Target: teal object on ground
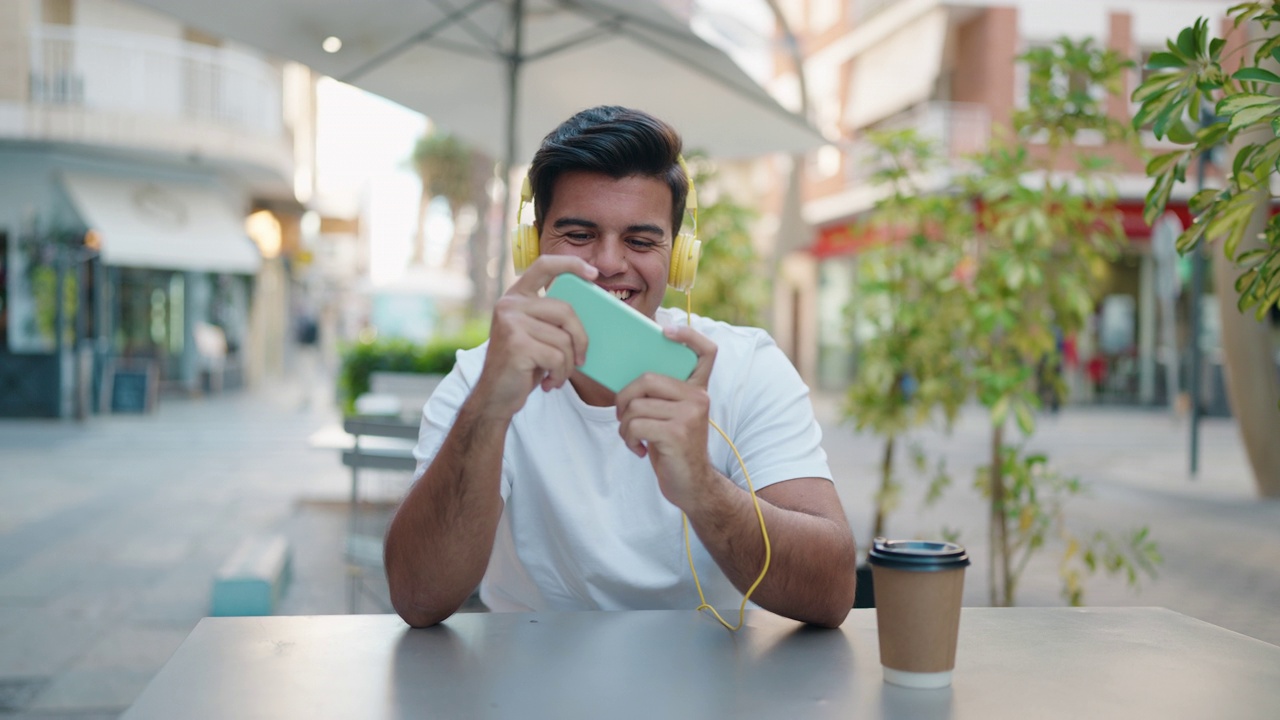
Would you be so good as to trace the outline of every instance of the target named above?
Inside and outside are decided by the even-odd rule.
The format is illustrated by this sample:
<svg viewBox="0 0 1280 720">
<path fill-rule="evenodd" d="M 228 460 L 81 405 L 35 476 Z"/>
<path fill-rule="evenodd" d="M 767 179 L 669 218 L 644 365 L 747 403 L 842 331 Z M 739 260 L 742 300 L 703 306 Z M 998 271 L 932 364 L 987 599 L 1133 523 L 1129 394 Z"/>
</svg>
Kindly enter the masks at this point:
<svg viewBox="0 0 1280 720">
<path fill-rule="evenodd" d="M 241 543 L 220 569 L 214 578 L 210 616 L 261 616 L 272 615 L 291 578 L 291 554 L 287 540 L 281 535 L 251 537 Z"/>
</svg>

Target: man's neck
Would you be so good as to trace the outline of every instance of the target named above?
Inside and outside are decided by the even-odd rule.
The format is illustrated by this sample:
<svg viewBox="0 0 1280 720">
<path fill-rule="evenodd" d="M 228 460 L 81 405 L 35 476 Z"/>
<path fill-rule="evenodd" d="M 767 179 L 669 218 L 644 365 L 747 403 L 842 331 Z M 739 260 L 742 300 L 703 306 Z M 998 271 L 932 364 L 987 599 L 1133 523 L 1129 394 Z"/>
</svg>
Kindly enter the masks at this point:
<svg viewBox="0 0 1280 720">
<path fill-rule="evenodd" d="M 579 371 L 575 371 L 569 380 L 580 399 L 588 405 L 598 407 L 609 407 L 616 404 L 616 393 L 585 375 Z"/>
</svg>

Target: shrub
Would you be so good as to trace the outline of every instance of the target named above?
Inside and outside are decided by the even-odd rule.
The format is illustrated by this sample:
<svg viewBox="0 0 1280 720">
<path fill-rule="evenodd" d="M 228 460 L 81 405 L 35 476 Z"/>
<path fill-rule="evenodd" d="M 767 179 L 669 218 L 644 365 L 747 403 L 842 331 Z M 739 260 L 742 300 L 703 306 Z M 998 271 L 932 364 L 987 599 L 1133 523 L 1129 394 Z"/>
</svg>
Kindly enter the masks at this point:
<svg viewBox="0 0 1280 720">
<path fill-rule="evenodd" d="M 343 348 L 338 380 L 339 397 L 344 414 L 353 414 L 355 410 L 355 398 L 369 391 L 372 372 L 396 372 L 430 374 L 446 374 L 453 369 L 457 351 L 478 346 L 487 339 L 488 329 L 486 324 L 471 324 L 457 334 L 435 338 L 424 345 L 400 338 L 357 342 Z"/>
</svg>

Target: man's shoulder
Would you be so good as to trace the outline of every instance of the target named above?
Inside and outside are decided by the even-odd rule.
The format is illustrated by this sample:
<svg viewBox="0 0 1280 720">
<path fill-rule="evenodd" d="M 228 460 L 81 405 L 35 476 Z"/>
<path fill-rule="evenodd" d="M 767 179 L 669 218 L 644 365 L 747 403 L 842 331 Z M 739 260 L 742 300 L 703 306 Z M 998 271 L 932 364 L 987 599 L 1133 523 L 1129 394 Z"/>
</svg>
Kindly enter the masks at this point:
<svg viewBox="0 0 1280 720">
<path fill-rule="evenodd" d="M 474 385 L 480 374 L 486 357 L 489 342 L 487 338 L 483 343 L 473 348 L 460 350 L 456 354 L 455 373 L 460 375 L 468 386 Z"/>
<path fill-rule="evenodd" d="M 691 324 L 694 329 L 714 342 L 722 350 L 748 351 L 776 347 L 776 342 L 766 330 L 751 326 L 737 325 L 695 314 L 691 318 Z M 690 316 L 684 310 L 673 308 L 659 308 L 657 315 L 658 324 L 665 326 L 671 324 L 682 325 L 689 324 Z"/>
</svg>

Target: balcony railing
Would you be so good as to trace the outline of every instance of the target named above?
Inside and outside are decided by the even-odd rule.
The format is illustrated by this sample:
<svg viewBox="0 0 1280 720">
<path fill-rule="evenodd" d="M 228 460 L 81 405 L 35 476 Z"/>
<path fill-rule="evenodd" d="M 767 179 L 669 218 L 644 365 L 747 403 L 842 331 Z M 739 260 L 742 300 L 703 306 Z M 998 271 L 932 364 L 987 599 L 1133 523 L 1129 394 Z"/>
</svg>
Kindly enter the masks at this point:
<svg viewBox="0 0 1280 720">
<path fill-rule="evenodd" d="M 260 135 L 276 136 L 282 133 L 282 84 L 280 71 L 260 59 L 234 50 L 200 45 L 177 39 L 97 28 L 45 25 L 32 28 L 29 102 L 34 105 L 69 107 L 127 115 L 138 115 L 217 124 Z"/>
<path fill-rule="evenodd" d="M 935 101 L 922 104 L 884 120 L 863 132 L 914 129 L 921 137 L 932 141 L 947 165 L 952 166 L 962 162 L 965 157 L 986 149 L 990 136 L 990 119 L 988 111 L 984 106 L 976 104 Z M 848 180 L 851 185 L 862 185 L 868 183 L 877 168 L 875 147 L 866 139 L 853 142 L 849 150 Z"/>
</svg>

